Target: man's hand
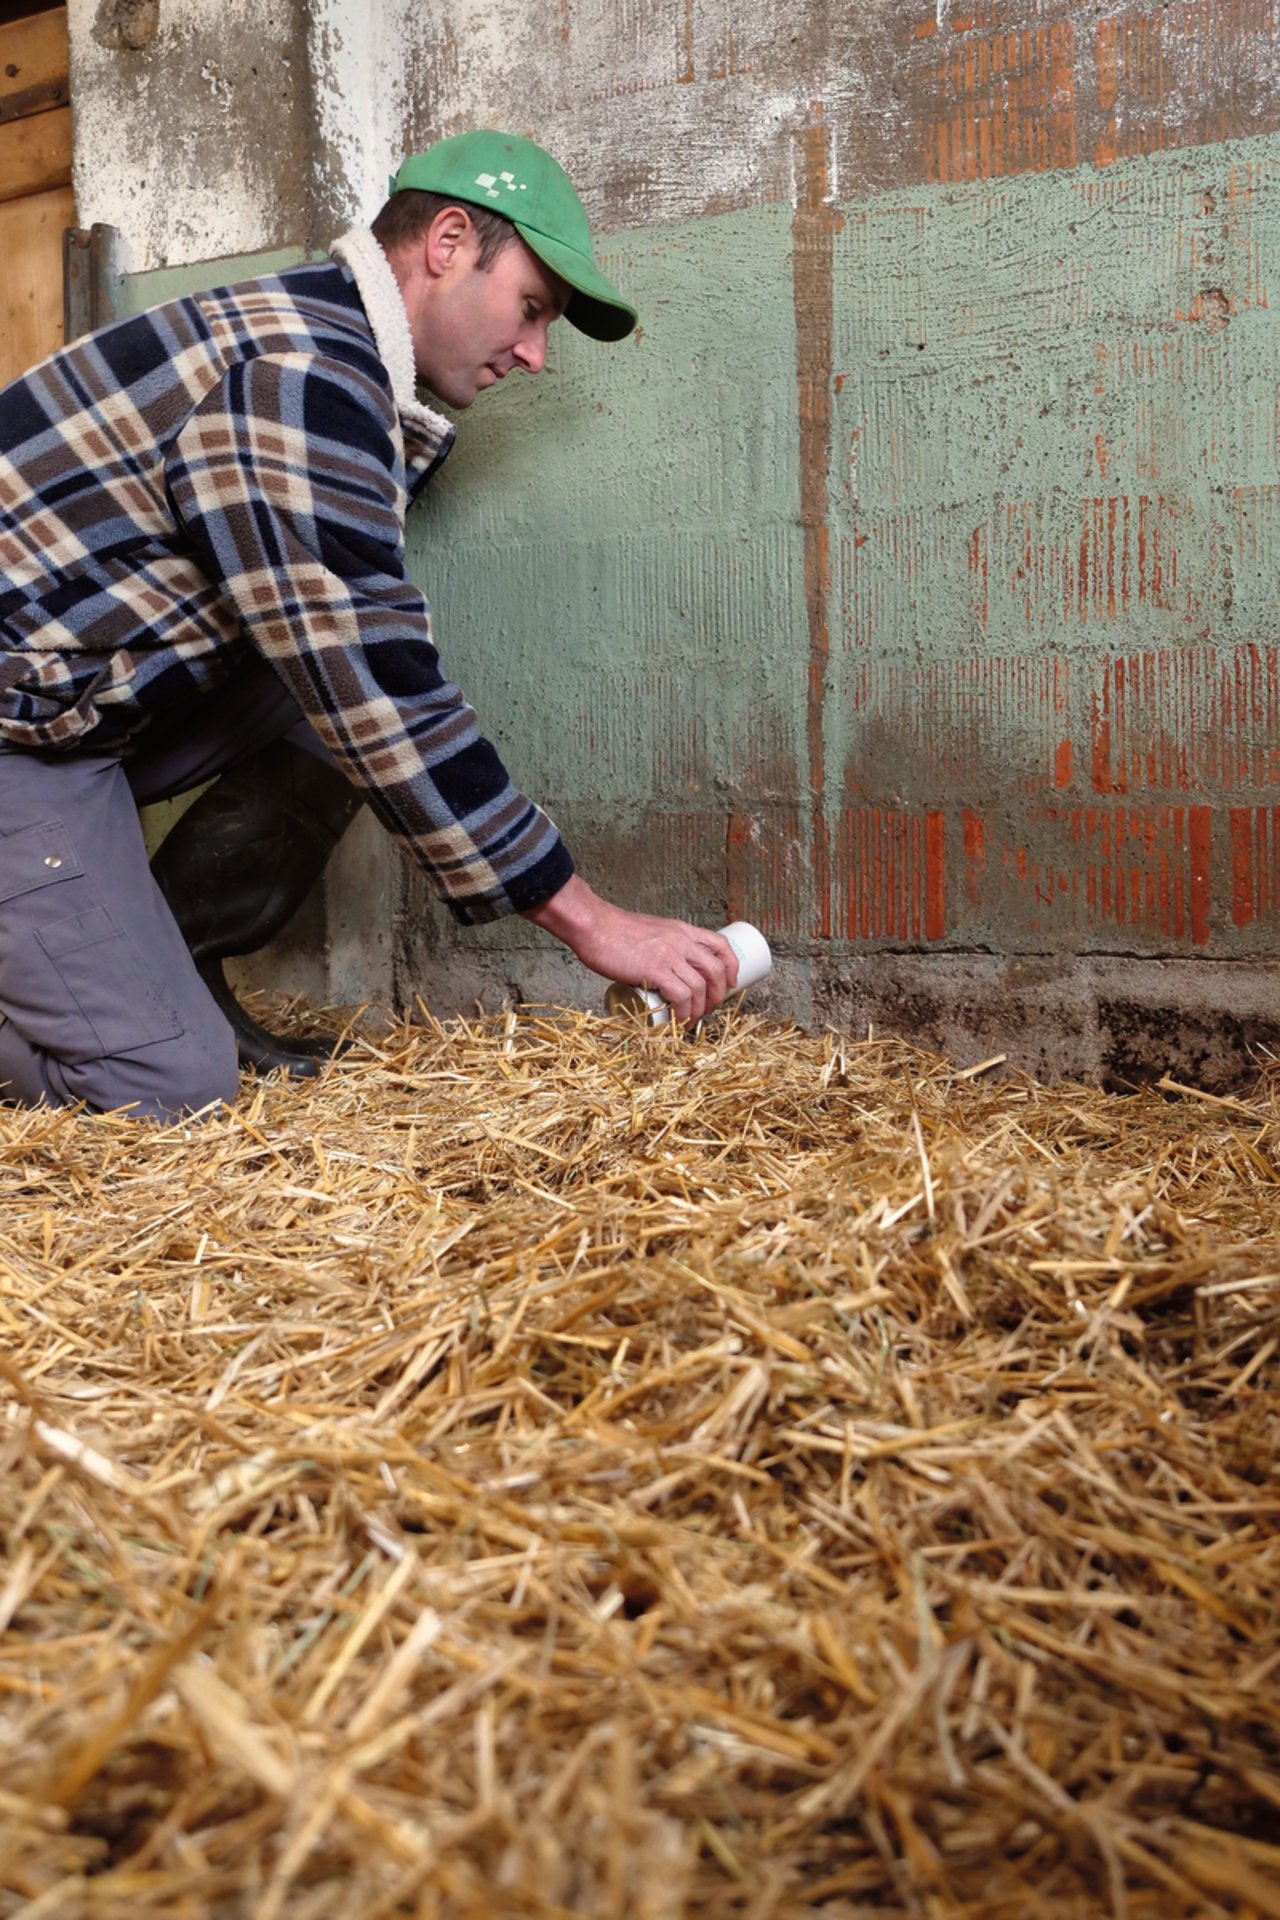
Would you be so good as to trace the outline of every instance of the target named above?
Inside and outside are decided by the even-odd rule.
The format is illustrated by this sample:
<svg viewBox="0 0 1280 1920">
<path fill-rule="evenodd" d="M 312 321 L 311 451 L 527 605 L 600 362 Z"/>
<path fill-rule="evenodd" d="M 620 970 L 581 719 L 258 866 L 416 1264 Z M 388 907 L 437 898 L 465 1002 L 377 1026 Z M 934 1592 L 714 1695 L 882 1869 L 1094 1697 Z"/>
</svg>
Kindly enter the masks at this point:
<svg viewBox="0 0 1280 1920">
<path fill-rule="evenodd" d="M 738 964 L 733 950 L 720 934 L 679 921 L 628 911 L 604 901 L 576 874 L 550 900 L 522 915 L 562 940 L 584 965 L 610 980 L 651 989 L 668 1001 L 678 1022 L 692 1023 L 717 1006 L 737 982 Z"/>
</svg>

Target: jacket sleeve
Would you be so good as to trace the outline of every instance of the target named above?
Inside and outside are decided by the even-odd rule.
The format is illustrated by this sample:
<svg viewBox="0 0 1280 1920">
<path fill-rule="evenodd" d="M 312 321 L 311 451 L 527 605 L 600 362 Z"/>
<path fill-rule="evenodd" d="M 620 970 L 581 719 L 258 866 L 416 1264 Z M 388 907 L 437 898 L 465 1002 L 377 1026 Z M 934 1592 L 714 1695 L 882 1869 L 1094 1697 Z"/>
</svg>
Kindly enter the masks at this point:
<svg viewBox="0 0 1280 1920">
<path fill-rule="evenodd" d="M 233 606 L 252 644 L 284 680 L 311 725 L 393 835 L 420 862 L 459 921 L 472 924 L 538 906 L 560 889 L 575 868 L 550 818 L 514 787 L 493 745 L 479 733 L 474 711 L 441 672 L 426 602 L 405 574 L 401 491 L 390 401 L 382 389 L 358 370 L 305 353 L 255 357 L 233 365 L 185 424 L 169 452 L 166 481 L 180 528 Z"/>
</svg>

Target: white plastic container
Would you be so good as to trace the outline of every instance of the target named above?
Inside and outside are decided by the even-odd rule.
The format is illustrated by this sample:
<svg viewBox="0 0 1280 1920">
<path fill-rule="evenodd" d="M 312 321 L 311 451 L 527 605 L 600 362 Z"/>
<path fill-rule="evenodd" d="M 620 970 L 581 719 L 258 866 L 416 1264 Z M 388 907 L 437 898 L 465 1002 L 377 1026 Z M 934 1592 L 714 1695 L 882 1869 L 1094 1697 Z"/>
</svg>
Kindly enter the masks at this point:
<svg viewBox="0 0 1280 1920">
<path fill-rule="evenodd" d="M 738 979 L 730 997 L 736 996 L 765 977 L 772 969 L 772 956 L 767 941 L 757 928 L 747 922 L 735 922 L 718 930 L 732 948 L 738 961 Z M 610 1014 L 641 1018 L 652 1028 L 660 1028 L 669 1022 L 672 1010 L 661 995 L 653 991 L 621 983 L 612 983 L 606 991 L 606 1007 Z"/>
</svg>

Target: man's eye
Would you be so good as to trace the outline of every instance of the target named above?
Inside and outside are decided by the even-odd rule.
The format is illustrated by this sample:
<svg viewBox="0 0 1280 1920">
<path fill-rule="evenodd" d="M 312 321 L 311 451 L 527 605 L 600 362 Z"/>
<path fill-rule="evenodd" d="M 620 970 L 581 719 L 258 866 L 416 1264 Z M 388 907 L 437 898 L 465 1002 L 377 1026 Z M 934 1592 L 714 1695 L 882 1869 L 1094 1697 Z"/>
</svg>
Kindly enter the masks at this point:
<svg viewBox="0 0 1280 1920">
<path fill-rule="evenodd" d="M 541 310 L 539 306 L 533 302 L 525 302 L 525 315 L 526 321 L 531 322 L 537 318 Z"/>
</svg>

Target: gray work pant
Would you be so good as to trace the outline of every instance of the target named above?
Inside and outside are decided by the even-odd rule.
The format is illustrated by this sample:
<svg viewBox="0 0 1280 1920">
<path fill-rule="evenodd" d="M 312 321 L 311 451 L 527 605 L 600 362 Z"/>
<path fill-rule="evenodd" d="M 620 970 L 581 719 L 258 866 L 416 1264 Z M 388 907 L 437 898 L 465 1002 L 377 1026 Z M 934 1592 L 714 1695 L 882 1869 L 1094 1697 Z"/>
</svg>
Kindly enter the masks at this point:
<svg viewBox="0 0 1280 1920">
<path fill-rule="evenodd" d="M 83 1103 L 96 1112 L 128 1107 L 136 1117 L 167 1118 L 235 1099 L 238 1078 L 236 1039 L 198 974 L 188 948 L 150 872 L 138 807 L 197 787 L 262 746 L 283 738 L 329 759 L 281 681 L 264 662 L 252 662 L 201 703 L 183 724 L 148 736 L 148 748 L 126 763 L 110 755 L 0 750 L 0 1014 L 0 1097 L 26 1105 Z"/>
</svg>

